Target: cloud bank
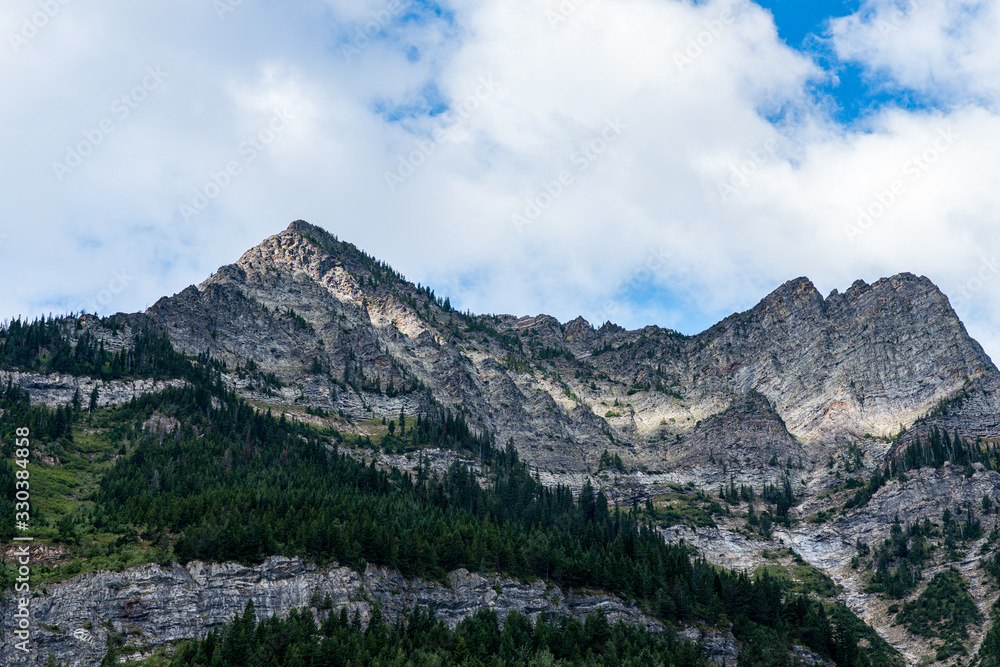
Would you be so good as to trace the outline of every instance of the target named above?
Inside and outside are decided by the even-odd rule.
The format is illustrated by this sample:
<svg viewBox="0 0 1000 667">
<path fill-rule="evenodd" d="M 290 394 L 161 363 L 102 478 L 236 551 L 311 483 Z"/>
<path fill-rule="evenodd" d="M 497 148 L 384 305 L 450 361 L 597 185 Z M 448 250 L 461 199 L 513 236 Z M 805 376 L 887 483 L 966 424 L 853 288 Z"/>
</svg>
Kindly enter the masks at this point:
<svg viewBox="0 0 1000 667">
<path fill-rule="evenodd" d="M 811 40 L 815 51 L 796 50 L 781 40 L 770 12 L 748 0 L 540 0 L 296 2 L 180 0 L 167 6 L 12 0 L 0 8 L 5 41 L 0 59 L 2 138 L 0 252 L 7 280 L 0 298 L 2 316 L 66 310 L 136 310 L 194 283 L 295 218 L 319 224 L 475 312 L 547 313 L 635 327 L 653 323 L 694 334 L 728 313 L 746 308 L 783 281 L 806 274 L 823 293 L 904 271 L 927 275 L 940 286 L 988 352 L 1000 352 L 1000 278 L 998 115 L 1000 2 L 865 1 L 853 15 L 832 18 Z M 870 94 L 884 100 L 848 122 L 839 117 L 826 94 L 845 66 L 859 68 Z"/>
</svg>

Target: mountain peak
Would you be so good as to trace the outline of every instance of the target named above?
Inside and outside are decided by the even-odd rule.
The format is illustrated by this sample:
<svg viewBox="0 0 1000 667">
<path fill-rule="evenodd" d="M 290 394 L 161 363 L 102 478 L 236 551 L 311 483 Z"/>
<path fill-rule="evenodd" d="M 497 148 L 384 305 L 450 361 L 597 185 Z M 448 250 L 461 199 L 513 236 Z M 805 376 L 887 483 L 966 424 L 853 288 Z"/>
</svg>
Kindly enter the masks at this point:
<svg viewBox="0 0 1000 667">
<path fill-rule="evenodd" d="M 327 231 L 320 227 L 299 219 L 290 223 L 286 229 L 287 232 L 312 233 L 329 234 Z"/>
<path fill-rule="evenodd" d="M 762 299 L 749 313 L 762 317 L 774 317 L 783 320 L 793 313 L 823 309 L 824 299 L 810 279 L 806 277 L 799 277 L 784 283 Z"/>
</svg>

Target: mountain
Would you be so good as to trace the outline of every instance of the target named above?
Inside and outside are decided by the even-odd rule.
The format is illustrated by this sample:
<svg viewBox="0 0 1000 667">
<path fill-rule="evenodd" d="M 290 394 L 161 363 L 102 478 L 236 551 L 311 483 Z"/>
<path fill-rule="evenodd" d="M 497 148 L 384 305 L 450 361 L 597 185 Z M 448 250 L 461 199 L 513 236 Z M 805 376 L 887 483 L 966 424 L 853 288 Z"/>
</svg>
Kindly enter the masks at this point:
<svg viewBox="0 0 1000 667">
<path fill-rule="evenodd" d="M 29 390 L 32 405 L 63 406 L 61 439 L 45 455 L 53 474 L 71 463 L 100 483 L 91 506 L 77 508 L 78 534 L 139 523 L 131 496 L 150 497 L 139 536 L 131 543 L 159 553 L 162 570 L 127 570 L 119 584 L 139 592 L 156 580 L 170 588 L 150 601 L 147 633 L 196 575 L 168 567 L 170 559 L 245 560 L 328 552 L 293 549 L 303 535 L 260 545 L 235 529 L 224 502 L 200 525 L 168 496 L 191 480 L 180 451 L 158 463 L 156 446 L 205 437 L 209 475 L 188 493 L 208 493 L 215 482 L 225 487 L 233 462 L 269 456 L 271 470 L 255 471 L 255 485 L 288 462 L 290 442 L 323 445 L 399 480 L 440 475 L 451 503 L 466 497 L 465 484 L 499 485 L 511 458 L 527 466 L 526 494 L 569 493 L 589 521 L 597 521 L 592 505 L 620 506 L 670 544 L 693 547 L 712 564 L 778 577 L 788 605 L 794 591 L 826 606 L 841 601 L 899 651 L 907 663 L 963 664 L 970 657 L 1000 644 L 1000 627 L 987 635 L 999 582 L 1000 372 L 959 320 L 946 297 L 929 279 L 904 273 L 823 297 L 806 277 L 788 281 L 751 308 L 693 336 L 653 326 L 630 332 L 609 322 L 597 327 L 580 318 L 563 324 L 549 316 L 478 315 L 455 311 L 449 301 L 319 227 L 297 220 L 200 284 L 161 299 L 144 313 L 81 317 L 4 330 L 0 380 Z M 711 654 L 763 665 L 778 658 L 749 657 L 757 642 L 739 622 L 730 629 L 716 612 L 685 612 L 609 586 L 620 596 L 596 603 L 643 627 L 697 621 L 720 648 Z M 286 613 L 315 581 L 306 570 L 289 578 L 294 597 L 261 597 L 268 610 Z M 401 574 L 360 570 L 384 606 L 400 606 L 383 582 Z M 408 576 L 441 576 L 439 564 L 408 567 L 404 558 L 378 556 L 377 566 L 396 565 Z M 821 642 L 799 657 L 856 665 L 872 659 L 824 652 Z M 239 401 L 281 425 L 236 433 L 247 418 Z M 71 583 L 58 590 L 81 609 L 92 591 Z M 549 604 L 525 587 L 516 609 L 538 609 Z M 295 430 L 279 449 L 267 450 L 274 428 Z M 406 585 L 444 599 L 433 582 L 411 579 Z M 877 648 L 877 636 L 840 640 L 841 644 Z M 206 604 L 238 609 L 231 593 Z M 468 597 L 450 603 L 470 611 L 483 605 Z M 67 406 L 92 397 L 92 414 Z M 128 506 L 128 518 L 115 516 L 113 497 Z M 250 523 L 256 515 L 253 502 L 242 510 Z M 564 587 L 586 580 L 555 576 Z M 520 591 L 517 580 L 505 580 L 501 588 Z M 275 579 L 265 564 L 257 577 Z M 223 589 L 232 572 L 218 574 Z M 454 481 L 467 469 L 471 481 Z"/>
<path fill-rule="evenodd" d="M 902 435 L 902 443 L 936 426 L 972 439 L 1000 437 L 1000 373 L 978 343 L 971 338 L 941 292 L 926 278 L 902 274 L 867 285 L 860 280 L 844 293 L 823 298 L 805 277 L 787 282 L 746 313 L 735 314 L 695 337 L 656 327 L 628 332 L 608 323 L 597 330 L 582 318 L 563 324 L 550 317 L 478 316 L 456 312 L 378 261 L 313 225 L 298 220 L 201 284 L 160 300 L 148 312 L 180 350 L 193 354 L 206 351 L 235 368 L 248 363 L 281 381 L 280 402 L 380 418 L 420 409 L 428 394 L 441 405 L 460 408 L 501 443 L 511 438 L 527 461 L 556 480 L 579 486 L 586 475 L 598 472 L 602 451 L 618 454 L 631 470 L 675 470 L 676 482 L 720 480 L 723 466 L 709 464 L 709 456 L 739 464 L 741 481 L 757 483 L 775 477 L 765 464 L 773 457 L 805 466 L 822 462 L 851 442 L 875 459 L 884 454 L 881 439 Z M 706 432 L 730 408 L 755 416 L 738 426 L 746 435 L 731 442 Z M 275 399 L 250 378 L 236 381 L 240 390 L 266 401 Z M 752 392 L 764 398 L 744 405 Z M 949 413 L 929 414 L 948 403 Z"/>
</svg>

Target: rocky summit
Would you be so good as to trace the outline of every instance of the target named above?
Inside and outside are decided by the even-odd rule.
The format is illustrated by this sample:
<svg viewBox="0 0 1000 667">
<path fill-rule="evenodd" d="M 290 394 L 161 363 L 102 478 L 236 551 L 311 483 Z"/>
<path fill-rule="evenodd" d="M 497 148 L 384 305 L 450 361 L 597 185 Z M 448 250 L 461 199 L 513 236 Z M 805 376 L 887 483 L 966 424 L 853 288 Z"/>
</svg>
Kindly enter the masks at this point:
<svg viewBox="0 0 1000 667">
<path fill-rule="evenodd" d="M 775 577 L 810 599 L 842 602 L 892 646 L 904 664 L 991 664 L 989 632 L 999 594 L 1000 372 L 963 325 L 942 292 L 927 278 L 904 273 L 823 296 L 806 277 L 788 281 L 755 305 L 692 337 L 655 326 L 629 332 L 611 323 L 560 322 L 550 316 L 478 315 L 455 311 L 447 298 L 409 282 L 391 267 L 317 226 L 297 220 L 200 284 L 161 299 L 144 313 L 119 314 L 110 322 L 82 316 L 66 329 L 70 345 L 93 338 L 111 352 L 128 349 L 142 332 L 157 331 L 187 358 L 215 364 L 219 386 L 276 417 L 339 435 L 342 450 L 374 467 L 418 476 L 448 473 L 459 460 L 486 487 L 493 479 L 482 452 L 413 446 L 398 436 L 419 415 L 460 415 L 463 427 L 499 449 L 511 446 L 539 484 L 579 495 L 600 491 L 609 504 L 632 509 L 669 543 L 686 545 L 717 566 Z M 49 585 L 40 608 L 55 658 L 97 665 L 110 641 L 92 627 L 138 625 L 145 634 L 135 655 L 204 633 L 241 609 L 240 596 L 258 597 L 258 607 L 278 614 L 309 603 L 316 590 L 369 617 L 376 600 L 390 614 L 410 598 L 434 601 L 451 625 L 484 606 L 579 615 L 603 606 L 611 618 L 654 629 L 664 624 L 643 604 L 596 592 L 578 594 L 504 576 L 455 570 L 438 583 L 382 567 L 317 566 L 275 556 L 261 565 L 152 563 L 119 572 L 90 573 Z M 96 410 L 189 382 L 185 377 L 105 378 L 8 365 L 1 378 L 28 391 L 32 405 L 60 407 L 94 394 Z M 741 644 L 717 615 L 717 624 L 679 625 L 682 639 L 716 638 L 712 659 L 734 665 Z M 163 439 L 180 432 L 159 410 L 140 426 Z M 836 660 L 798 645 L 791 657 L 812 665 Z M 64 633 L 83 619 L 95 624 L 76 639 Z M 2 608 L 5 625 L 16 610 L 9 599 Z M 4 665 L 17 657 L 7 645 L 0 652 Z M 60 467 L 59 453 L 50 453 L 48 466 Z"/>
</svg>

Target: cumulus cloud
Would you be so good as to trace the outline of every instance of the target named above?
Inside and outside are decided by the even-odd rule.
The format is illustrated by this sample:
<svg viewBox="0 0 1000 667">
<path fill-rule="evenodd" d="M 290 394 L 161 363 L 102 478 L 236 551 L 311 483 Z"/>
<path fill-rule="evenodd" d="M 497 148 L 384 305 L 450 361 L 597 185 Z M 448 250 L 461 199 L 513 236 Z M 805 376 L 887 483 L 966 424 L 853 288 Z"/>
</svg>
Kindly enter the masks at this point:
<svg viewBox="0 0 1000 667">
<path fill-rule="evenodd" d="M 879 89 L 917 93 L 928 102 L 918 108 L 886 105 L 859 124 L 840 126 L 811 91 L 833 76 L 812 57 L 780 41 L 770 14 L 748 0 L 566 0 L 411 2 L 239 3 L 220 17 L 209 2 L 182 0 L 165 9 L 97 1 L 70 5 L 22 49 L 2 55 L 0 78 L 9 94 L 0 101 L 5 127 L 0 185 L 6 206 L 0 255 L 10 274 L 0 305 L 4 315 L 86 307 L 106 311 L 139 309 L 196 281 L 297 217 L 322 225 L 474 311 L 610 319 L 631 327 L 655 323 L 693 333 L 794 276 L 808 275 L 823 292 L 902 271 L 928 275 L 945 289 L 986 349 L 1000 351 L 996 279 L 982 266 L 1000 252 L 994 191 L 1000 172 L 990 148 L 1000 139 L 996 105 L 995 2 L 895 5 L 877 0 L 830 24 L 829 40 L 841 61 L 859 64 Z M 115 129 L 62 181 L 52 170 L 107 117 Z M 149 65 L 170 73 L 121 119 L 111 105 L 141 85 Z M 0 12 L 4 29 L 13 31 L 37 3 L 16 1 Z M 118 270 L 134 278 L 107 303 L 97 303 Z M 279 132 L 270 123 L 285 108 L 294 112 Z"/>
<path fill-rule="evenodd" d="M 857 13 L 831 22 L 832 41 L 837 54 L 845 60 L 858 61 L 866 66 L 872 79 L 889 89 L 914 91 L 934 103 L 949 107 L 972 103 L 987 106 L 996 111 L 1000 90 L 1000 45 L 995 38 L 1000 25 L 1000 5 L 989 0 L 945 0 L 937 2 L 926 0 L 866 0 Z"/>
</svg>

